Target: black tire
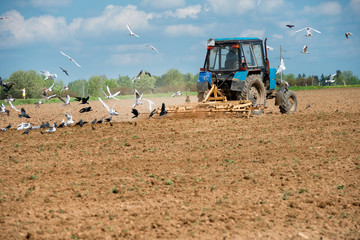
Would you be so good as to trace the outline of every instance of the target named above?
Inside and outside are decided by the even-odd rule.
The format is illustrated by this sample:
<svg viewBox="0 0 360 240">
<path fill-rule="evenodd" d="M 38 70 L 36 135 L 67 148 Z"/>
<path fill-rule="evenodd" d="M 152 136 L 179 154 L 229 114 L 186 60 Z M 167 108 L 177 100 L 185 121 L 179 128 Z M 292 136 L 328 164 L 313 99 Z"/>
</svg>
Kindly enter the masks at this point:
<svg viewBox="0 0 360 240">
<path fill-rule="evenodd" d="M 252 101 L 252 106 L 255 107 L 261 106 L 265 106 L 266 98 L 266 92 L 265 87 L 261 79 L 260 75 L 251 75 L 246 78 L 244 86 L 240 94 L 241 101 L 242 100 L 248 100 Z M 260 115 L 264 113 L 264 110 L 252 110 L 252 114 L 256 115 Z"/>
<path fill-rule="evenodd" d="M 283 95 L 283 97 L 280 105 L 279 106 L 280 112 L 284 114 L 289 114 L 295 112 L 297 109 L 297 99 L 296 95 L 293 91 L 287 90 Z"/>
</svg>

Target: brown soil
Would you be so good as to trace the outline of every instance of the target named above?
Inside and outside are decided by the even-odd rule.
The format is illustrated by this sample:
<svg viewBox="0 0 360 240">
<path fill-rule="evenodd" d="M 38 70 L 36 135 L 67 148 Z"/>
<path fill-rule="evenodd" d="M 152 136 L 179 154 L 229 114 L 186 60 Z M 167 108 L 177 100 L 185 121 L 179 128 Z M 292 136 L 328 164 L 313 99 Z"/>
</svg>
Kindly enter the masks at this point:
<svg viewBox="0 0 360 240">
<path fill-rule="evenodd" d="M 0 133 L 0 239 L 156 239 L 360 239 L 360 88 L 296 91 L 299 103 L 297 113 L 283 116 L 270 100 L 265 114 L 247 119 L 236 115 L 182 115 L 147 118 L 149 112 L 145 103 L 138 108 L 142 114 L 139 119 L 132 119 L 131 108 L 132 100 L 108 101 L 110 108 L 114 102 L 120 115 L 115 117 L 113 127 L 106 123 L 95 125 L 94 131 L 89 123 L 83 127 L 70 127 L 59 129 L 53 134 L 41 134 L 39 130 L 32 130 L 27 136 L 14 129 Z M 30 122 L 36 125 L 42 121 L 59 122 L 64 118 L 63 112 L 69 109 L 58 104 L 46 104 L 37 109 L 32 105 L 23 106 L 31 117 Z M 108 114 L 98 101 L 89 103 L 94 110 L 89 113 L 77 113 L 84 106 L 77 103 L 71 103 L 71 111 L 76 122 L 81 118 L 88 121 Z M 0 127 L 5 127 L 10 121 L 14 127 L 22 121 L 12 109 L 10 117 L 0 114 Z M 158 107 L 164 101 L 167 105 L 185 102 L 185 96 L 174 98 L 153 99 Z"/>
</svg>

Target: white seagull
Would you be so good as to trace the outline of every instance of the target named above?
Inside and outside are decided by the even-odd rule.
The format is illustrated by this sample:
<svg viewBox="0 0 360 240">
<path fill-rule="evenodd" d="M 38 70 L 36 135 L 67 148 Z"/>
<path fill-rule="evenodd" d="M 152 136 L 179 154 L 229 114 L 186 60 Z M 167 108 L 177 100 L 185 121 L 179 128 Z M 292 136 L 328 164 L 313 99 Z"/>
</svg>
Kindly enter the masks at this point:
<svg viewBox="0 0 360 240">
<path fill-rule="evenodd" d="M 132 106 L 133 108 L 138 105 L 140 105 L 143 103 L 140 101 L 143 97 L 143 94 L 140 95 L 136 89 L 134 91 L 134 104 Z"/>
<path fill-rule="evenodd" d="M 151 113 L 152 111 L 153 108 L 152 107 L 154 104 L 154 102 L 148 99 L 144 98 L 143 99 L 148 102 L 149 106 L 149 109 Z"/>
<path fill-rule="evenodd" d="M 310 27 L 307 27 L 299 30 L 294 31 L 296 32 L 299 32 L 305 30 L 307 30 L 307 32 L 305 36 L 309 37 L 312 36 L 312 30 L 320 34 L 321 34 L 321 32 L 317 30 Z"/>
<path fill-rule="evenodd" d="M 9 103 L 11 106 L 11 108 L 19 112 L 21 111 L 17 109 L 12 103 L 12 101 L 9 101 Z"/>
<path fill-rule="evenodd" d="M 347 32 L 346 31 L 345 36 L 348 40 L 348 37 L 352 35 L 352 33 L 351 32 Z"/>
<path fill-rule="evenodd" d="M 62 106 L 65 106 L 70 104 L 70 96 L 68 95 L 66 96 L 66 100 L 64 100 L 61 96 L 57 95 L 58 98 L 63 102 Z"/>
<path fill-rule="evenodd" d="M 128 35 L 133 36 L 140 37 L 134 33 L 131 29 L 129 25 L 127 23 L 127 27 L 130 33 L 130 34 Z"/>
<path fill-rule="evenodd" d="M 276 73 L 276 74 L 280 73 L 285 70 L 286 70 L 286 69 L 283 58 L 281 58 L 279 67 Z"/>
<path fill-rule="evenodd" d="M 74 123 L 74 121 L 73 121 L 71 113 L 69 111 L 69 114 L 65 113 L 64 113 L 67 119 L 67 125 L 70 125 Z"/>
<path fill-rule="evenodd" d="M 107 86 L 107 90 L 109 94 L 108 96 L 104 91 L 105 98 L 106 97 L 108 99 L 113 98 L 111 99 L 119 100 L 121 99 L 115 98 L 115 97 L 120 94 L 120 91 L 117 92 L 113 94 L 110 92 L 109 86 Z"/>
<path fill-rule="evenodd" d="M 307 52 L 308 46 L 306 45 L 304 45 L 303 50 L 300 52 L 304 54 L 309 54 L 308 50 Z"/>
<path fill-rule="evenodd" d="M 160 52 L 156 49 L 156 48 L 149 44 L 147 44 L 144 46 L 150 47 L 150 48 L 158 53 Z"/>
<path fill-rule="evenodd" d="M 141 70 L 138 74 L 137 76 L 132 79 L 132 82 L 136 82 L 135 81 L 140 79 L 143 72 L 143 70 Z"/>
<path fill-rule="evenodd" d="M 177 96 L 181 96 L 182 95 L 181 91 L 178 91 L 174 93 L 170 96 L 174 97 Z"/>
<path fill-rule="evenodd" d="M 6 111 L 5 106 L 2 102 L 0 109 L 0 113 L 5 113 L 6 112 L 9 117 L 9 110 L 7 110 Z"/>
<path fill-rule="evenodd" d="M 74 62 L 77 66 L 81 68 L 81 66 L 72 58 L 68 55 L 61 51 L 60 52 L 61 54 L 67 57 L 70 61 Z"/>
<path fill-rule="evenodd" d="M 335 81 L 334 76 L 335 78 L 336 74 L 332 74 L 331 76 L 330 74 L 330 79 L 324 81 L 327 83 L 334 83 Z"/>
<path fill-rule="evenodd" d="M 273 51 L 273 47 L 272 47 L 268 45 L 265 47 L 269 50 Z"/>
<path fill-rule="evenodd" d="M 50 72 L 46 70 L 42 70 L 41 72 L 45 75 L 45 79 L 44 80 L 57 78 L 57 74 L 53 73 L 55 74 L 50 74 Z"/>
<path fill-rule="evenodd" d="M 105 108 L 109 111 L 109 115 L 113 115 L 116 116 L 120 114 L 114 110 L 115 103 L 112 108 L 111 110 L 108 105 L 104 102 L 103 102 L 101 98 L 99 97 L 100 102 L 104 105 Z"/>
<path fill-rule="evenodd" d="M 30 128 L 31 127 L 31 123 L 22 123 L 18 125 L 17 129 L 18 131 Z"/>
<path fill-rule="evenodd" d="M 43 96 L 45 101 L 50 100 L 52 98 L 57 97 L 57 94 L 54 94 L 50 96 Z"/>
</svg>

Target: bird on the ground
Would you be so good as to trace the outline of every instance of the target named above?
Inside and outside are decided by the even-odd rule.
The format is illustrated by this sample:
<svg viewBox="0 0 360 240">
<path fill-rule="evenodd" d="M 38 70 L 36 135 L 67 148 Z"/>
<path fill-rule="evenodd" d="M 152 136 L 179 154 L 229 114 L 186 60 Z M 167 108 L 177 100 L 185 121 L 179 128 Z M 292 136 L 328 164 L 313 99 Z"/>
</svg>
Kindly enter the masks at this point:
<svg viewBox="0 0 360 240">
<path fill-rule="evenodd" d="M 36 125 L 38 126 L 32 126 L 31 128 L 32 130 L 36 130 L 41 128 L 41 125 Z"/>
<path fill-rule="evenodd" d="M 52 74 L 50 74 L 50 72 L 46 70 L 42 70 L 41 72 L 45 75 L 45 79 L 44 80 L 51 79 L 55 80 L 53 79 L 57 78 L 57 74 L 56 73 Z"/>
<path fill-rule="evenodd" d="M 103 118 L 102 118 L 96 122 L 99 124 L 103 123 Z"/>
<path fill-rule="evenodd" d="M 104 119 L 106 123 L 107 122 L 111 122 L 112 118 L 112 116 L 108 116 L 110 117 Z"/>
<path fill-rule="evenodd" d="M 293 29 L 294 25 L 288 24 L 286 26 L 291 29 L 292 27 Z"/>
<path fill-rule="evenodd" d="M 156 112 L 156 109 L 155 109 L 153 110 L 152 110 L 149 116 L 150 119 Z"/>
<path fill-rule="evenodd" d="M 114 110 L 115 103 L 111 109 L 110 109 L 108 105 L 99 97 L 99 100 L 109 112 L 110 117 L 112 115 L 116 116 L 120 114 Z"/>
<path fill-rule="evenodd" d="M 133 36 L 140 37 L 138 35 L 133 32 L 128 24 L 127 25 L 127 29 L 129 30 L 130 34 L 128 35 Z"/>
<path fill-rule="evenodd" d="M 311 107 L 311 104 L 308 104 L 305 109 L 305 110 Z"/>
<path fill-rule="evenodd" d="M 9 102 L 9 103 L 11 106 L 11 108 L 19 112 L 21 111 L 17 109 L 12 103 L 12 101 Z"/>
<path fill-rule="evenodd" d="M 170 96 L 174 97 L 177 96 L 181 96 L 182 95 L 181 91 L 177 91 Z"/>
<path fill-rule="evenodd" d="M 348 40 L 348 37 L 352 35 L 352 33 L 351 32 L 347 32 L 346 31 L 345 36 Z"/>
<path fill-rule="evenodd" d="M 62 128 L 67 126 L 67 124 L 64 119 L 62 121 L 57 128 Z"/>
<path fill-rule="evenodd" d="M 143 72 L 143 70 L 141 70 L 138 74 L 137 76 L 132 79 L 132 82 L 136 82 L 135 81 L 140 79 Z"/>
<path fill-rule="evenodd" d="M 139 115 L 140 114 L 138 110 L 134 108 L 132 108 L 132 114 L 135 115 L 131 118 L 137 118 Z"/>
<path fill-rule="evenodd" d="M 61 51 L 60 52 L 61 54 L 67 57 L 70 61 L 74 62 L 77 66 L 81 68 L 81 67 L 73 58 Z"/>
<path fill-rule="evenodd" d="M 21 118 L 23 117 L 26 118 L 30 118 L 30 117 L 26 112 L 24 108 L 21 108 L 21 114 L 17 115 Z"/>
<path fill-rule="evenodd" d="M 305 44 L 302 51 L 300 52 L 304 54 L 309 54 L 308 50 L 308 46 L 306 45 Z"/>
<path fill-rule="evenodd" d="M 278 70 L 276 71 L 276 75 L 277 74 L 287 69 L 286 68 L 286 67 L 284 63 L 284 59 L 282 57 L 280 60 L 280 65 L 278 66 Z"/>
<path fill-rule="evenodd" d="M 66 100 L 64 100 L 61 96 L 57 95 L 58 98 L 63 102 L 62 106 L 65 106 L 70 104 L 70 96 L 68 95 L 66 96 Z"/>
<path fill-rule="evenodd" d="M 97 121 L 96 117 L 91 123 L 91 124 L 95 124 Z"/>
<path fill-rule="evenodd" d="M 160 52 L 153 46 L 149 44 L 147 44 L 144 46 L 150 47 L 150 48 L 158 53 Z"/>
<path fill-rule="evenodd" d="M 27 134 L 29 133 L 32 128 L 27 128 L 22 134 L 22 135 Z"/>
<path fill-rule="evenodd" d="M 0 109 L 0 115 L 2 113 L 6 113 L 8 117 L 9 115 L 9 110 L 5 109 L 5 106 L 2 102 Z"/>
<path fill-rule="evenodd" d="M 41 104 L 43 104 L 42 100 L 44 99 L 40 99 L 38 102 L 34 103 L 36 108 L 40 107 Z"/>
<path fill-rule="evenodd" d="M 87 107 L 85 107 L 79 110 L 81 111 L 78 112 L 83 113 L 92 111 L 91 106 Z"/>
<path fill-rule="evenodd" d="M 9 126 L 4 127 L 7 129 L 10 129 L 12 125 L 11 124 L 10 122 L 8 125 Z"/>
<path fill-rule="evenodd" d="M 103 92 L 106 98 L 108 99 L 113 98 L 111 99 L 120 100 L 118 98 L 114 98 L 121 93 L 120 92 L 120 91 L 117 92 L 113 94 L 110 92 L 109 86 L 107 86 L 107 90 L 109 95 L 108 95 L 104 92 Z"/>
<path fill-rule="evenodd" d="M 18 125 L 17 128 L 18 131 L 30 128 L 31 127 L 31 123 L 22 123 Z"/>
<path fill-rule="evenodd" d="M 47 132 L 52 133 L 56 131 L 56 127 L 54 126 L 52 127 L 51 127 L 45 130 Z"/>
<path fill-rule="evenodd" d="M 307 32 L 305 36 L 309 37 L 312 36 L 312 31 L 314 31 L 320 34 L 321 34 L 321 32 L 317 30 L 310 27 L 306 27 L 299 30 L 294 31 L 296 32 L 299 32 L 304 30 L 308 31 Z"/>
<path fill-rule="evenodd" d="M 58 67 L 68 76 L 70 75 L 68 74 L 67 70 L 66 70 L 61 67 Z"/>
<path fill-rule="evenodd" d="M 81 127 L 88 122 L 82 120 L 81 118 L 79 121 L 80 122 L 78 122 L 74 125 L 77 126 L 77 125 Z"/>
<path fill-rule="evenodd" d="M 165 103 L 162 103 L 161 111 L 159 115 L 162 116 L 166 114 L 167 114 L 167 109 L 166 111 Z"/>
<path fill-rule="evenodd" d="M 11 81 L 9 82 L 4 82 L 0 76 L 0 86 L 5 88 L 4 91 L 7 92 L 10 90 L 13 85 L 16 85 L 16 83 Z"/>
<path fill-rule="evenodd" d="M 67 119 L 67 125 L 70 125 L 74 123 L 74 121 L 73 121 L 71 113 L 69 111 L 68 115 L 67 113 L 64 113 Z"/>
<path fill-rule="evenodd" d="M 90 126 L 92 127 L 92 130 L 96 130 L 94 126 Z"/>
</svg>

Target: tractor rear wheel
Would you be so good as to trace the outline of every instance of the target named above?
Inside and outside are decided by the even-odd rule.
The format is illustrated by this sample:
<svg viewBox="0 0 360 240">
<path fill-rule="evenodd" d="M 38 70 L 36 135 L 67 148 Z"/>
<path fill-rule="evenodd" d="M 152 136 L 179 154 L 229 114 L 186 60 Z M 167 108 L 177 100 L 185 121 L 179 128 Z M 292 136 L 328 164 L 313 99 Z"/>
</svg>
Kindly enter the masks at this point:
<svg viewBox="0 0 360 240">
<path fill-rule="evenodd" d="M 293 91 L 287 90 L 283 95 L 281 103 L 279 106 L 280 112 L 284 114 L 286 113 L 287 114 L 295 112 L 297 109 L 297 99 L 296 95 Z"/>
<path fill-rule="evenodd" d="M 240 94 L 240 98 L 243 100 L 249 100 L 252 102 L 252 106 L 254 107 L 265 106 L 266 96 L 266 92 L 265 87 L 261 79 L 260 75 L 251 75 L 246 78 L 244 86 Z M 264 110 L 252 110 L 252 114 L 256 115 L 260 115 L 263 114 Z"/>
</svg>

